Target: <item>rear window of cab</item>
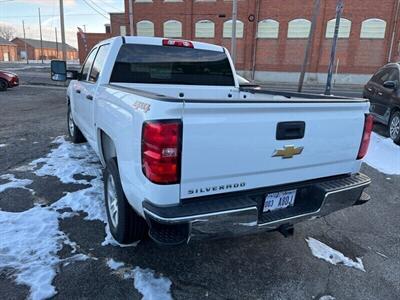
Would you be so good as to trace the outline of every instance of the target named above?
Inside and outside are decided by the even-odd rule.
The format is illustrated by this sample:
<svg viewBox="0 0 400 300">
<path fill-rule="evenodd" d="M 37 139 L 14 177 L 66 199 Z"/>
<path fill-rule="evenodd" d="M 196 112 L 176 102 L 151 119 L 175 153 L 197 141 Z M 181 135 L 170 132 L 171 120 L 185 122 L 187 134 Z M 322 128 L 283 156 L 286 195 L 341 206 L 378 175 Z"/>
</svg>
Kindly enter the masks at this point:
<svg viewBox="0 0 400 300">
<path fill-rule="evenodd" d="M 139 83 L 166 84 L 201 85 L 226 86 L 234 86 L 234 80 L 232 70 L 227 56 L 225 52 L 221 52 L 182 47 L 132 44 L 123 44 L 120 49 L 112 73 L 110 82 Z"/>
</svg>

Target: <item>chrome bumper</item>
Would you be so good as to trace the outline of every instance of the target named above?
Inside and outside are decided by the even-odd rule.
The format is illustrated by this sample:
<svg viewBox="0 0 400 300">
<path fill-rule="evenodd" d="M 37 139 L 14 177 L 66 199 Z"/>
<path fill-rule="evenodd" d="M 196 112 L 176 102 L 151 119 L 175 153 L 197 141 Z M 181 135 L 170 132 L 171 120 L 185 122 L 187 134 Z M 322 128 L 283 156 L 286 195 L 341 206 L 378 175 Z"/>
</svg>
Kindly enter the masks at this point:
<svg viewBox="0 0 400 300">
<path fill-rule="evenodd" d="M 264 189 L 234 193 L 229 195 L 217 195 L 213 197 L 205 197 L 193 200 L 188 203 L 183 203 L 174 207 L 155 207 L 149 202 L 144 202 L 144 210 L 146 218 L 150 226 L 150 236 L 157 242 L 164 244 L 178 244 L 194 239 L 225 237 L 249 234 L 261 231 L 273 231 L 284 225 L 291 225 L 308 219 L 312 219 L 327 215 L 335 211 L 361 203 L 360 198 L 367 199 L 362 196 L 364 188 L 368 186 L 371 181 L 365 174 L 354 174 L 350 176 L 344 176 Z M 299 191 L 294 207 L 280 210 L 275 212 L 262 213 L 265 197 L 269 192 L 289 190 L 295 188 Z"/>
</svg>

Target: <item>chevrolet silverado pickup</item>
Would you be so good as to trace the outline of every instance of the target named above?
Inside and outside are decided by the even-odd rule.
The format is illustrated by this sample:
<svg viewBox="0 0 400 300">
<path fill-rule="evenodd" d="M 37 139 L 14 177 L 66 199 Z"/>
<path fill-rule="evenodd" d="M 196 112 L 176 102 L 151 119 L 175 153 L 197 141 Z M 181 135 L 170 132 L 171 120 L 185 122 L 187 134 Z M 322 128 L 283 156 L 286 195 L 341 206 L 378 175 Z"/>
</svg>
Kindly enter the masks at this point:
<svg viewBox="0 0 400 300">
<path fill-rule="evenodd" d="M 363 189 L 370 184 L 370 178 L 358 172 L 368 147 L 373 120 L 369 113 L 369 100 L 268 90 L 249 84 L 241 85 L 228 51 L 224 47 L 192 41 L 144 37 L 117 37 L 100 42 L 90 51 L 80 71 L 67 71 L 65 61 L 52 61 L 52 80 L 71 80 L 67 92 L 68 115 L 67 120 L 69 136 L 74 143 L 87 141 L 98 155 L 104 169 L 105 204 L 111 233 L 119 243 L 129 243 L 148 236 L 162 245 L 175 245 L 196 239 L 238 235 L 277 230 L 286 235 L 291 234 L 295 223 L 323 216 L 338 210 L 367 202 L 369 198 Z"/>
</svg>

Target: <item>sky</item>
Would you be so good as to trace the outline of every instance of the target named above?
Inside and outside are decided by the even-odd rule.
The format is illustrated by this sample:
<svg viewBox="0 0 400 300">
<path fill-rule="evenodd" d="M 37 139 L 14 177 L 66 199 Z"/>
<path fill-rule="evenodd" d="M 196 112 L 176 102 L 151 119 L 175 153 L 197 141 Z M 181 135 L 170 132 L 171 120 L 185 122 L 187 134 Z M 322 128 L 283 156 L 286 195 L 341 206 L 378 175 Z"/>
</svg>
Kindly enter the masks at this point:
<svg viewBox="0 0 400 300">
<path fill-rule="evenodd" d="M 39 39 L 39 24 L 38 9 L 40 7 L 42 24 L 42 32 L 43 40 L 50 40 L 55 41 L 55 27 L 57 27 L 59 42 L 61 38 L 60 30 L 59 7 L 59 0 L 0 0 L 0 24 L 6 24 L 14 27 L 19 37 L 23 37 L 22 21 L 25 22 L 26 37 L 29 38 Z M 66 42 L 72 46 L 77 48 L 76 32 L 79 25 L 83 30 L 86 25 L 86 32 L 105 32 L 104 24 L 109 23 L 109 12 L 124 12 L 124 0 L 64 0 L 65 27 L 66 31 Z"/>
</svg>

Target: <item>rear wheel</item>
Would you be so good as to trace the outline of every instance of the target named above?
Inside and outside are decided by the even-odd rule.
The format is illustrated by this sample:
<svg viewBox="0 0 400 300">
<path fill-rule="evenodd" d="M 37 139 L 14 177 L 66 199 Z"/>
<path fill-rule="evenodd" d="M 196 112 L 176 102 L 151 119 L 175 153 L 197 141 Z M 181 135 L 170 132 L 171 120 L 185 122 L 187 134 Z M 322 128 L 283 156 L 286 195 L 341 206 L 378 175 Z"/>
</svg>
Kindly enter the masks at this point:
<svg viewBox="0 0 400 300">
<path fill-rule="evenodd" d="M 128 202 L 123 191 L 117 166 L 116 159 L 115 158 L 108 160 L 104 175 L 104 185 L 105 201 L 109 227 L 110 227 L 110 231 L 116 241 L 122 244 L 128 244 L 142 239 L 146 236 L 148 229 L 147 223 L 141 216 L 136 213 Z"/>
<path fill-rule="evenodd" d="M 6 91 L 8 87 L 8 84 L 6 80 L 2 79 L 0 79 L 0 91 Z"/>
<path fill-rule="evenodd" d="M 73 119 L 71 111 L 70 106 L 68 106 L 67 120 L 68 132 L 70 138 L 73 143 L 81 143 L 86 141 L 82 133 L 78 127 L 76 125 Z"/>
<path fill-rule="evenodd" d="M 397 144 L 400 145 L 400 111 L 395 111 L 391 116 L 389 124 L 389 135 L 392 140 Z"/>
</svg>

